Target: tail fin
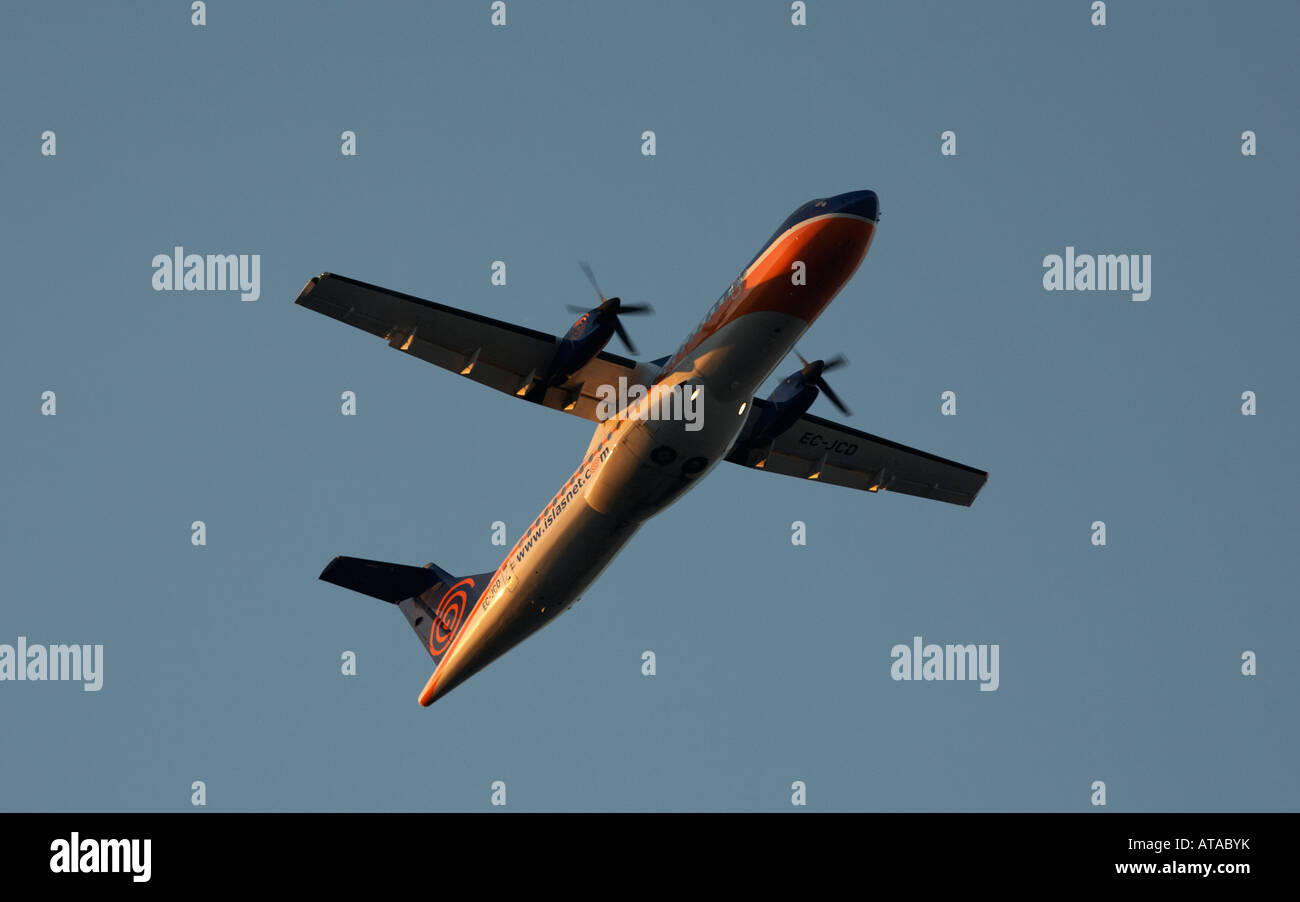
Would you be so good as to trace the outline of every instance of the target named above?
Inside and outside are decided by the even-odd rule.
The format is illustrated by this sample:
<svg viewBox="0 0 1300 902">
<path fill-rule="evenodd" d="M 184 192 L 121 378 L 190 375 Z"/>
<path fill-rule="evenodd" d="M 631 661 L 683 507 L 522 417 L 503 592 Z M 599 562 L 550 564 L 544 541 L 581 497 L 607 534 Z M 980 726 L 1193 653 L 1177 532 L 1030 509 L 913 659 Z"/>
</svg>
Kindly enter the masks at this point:
<svg viewBox="0 0 1300 902">
<path fill-rule="evenodd" d="M 491 572 L 458 579 L 430 562 L 425 568 L 340 556 L 332 560 L 320 574 L 320 579 L 396 605 L 406 617 L 429 654 L 437 661 L 447 650 L 488 587 Z"/>
</svg>

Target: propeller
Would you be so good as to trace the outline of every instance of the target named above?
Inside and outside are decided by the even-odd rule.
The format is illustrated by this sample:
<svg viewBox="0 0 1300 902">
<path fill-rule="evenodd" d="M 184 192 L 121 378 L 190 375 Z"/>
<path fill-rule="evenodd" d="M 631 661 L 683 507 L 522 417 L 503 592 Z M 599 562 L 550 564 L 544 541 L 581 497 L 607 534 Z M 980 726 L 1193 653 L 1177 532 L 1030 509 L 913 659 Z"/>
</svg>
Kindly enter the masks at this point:
<svg viewBox="0 0 1300 902">
<path fill-rule="evenodd" d="M 795 353 L 803 366 L 799 376 L 806 382 L 816 385 L 832 402 L 839 410 L 847 416 L 851 416 L 849 409 L 845 406 L 823 378 L 823 373 L 842 367 L 848 362 L 841 354 L 828 361 L 818 360 L 810 362 L 804 359 L 796 349 Z"/>
<path fill-rule="evenodd" d="M 596 315 L 601 318 L 612 317 L 615 331 L 630 353 L 637 354 L 636 349 L 629 337 L 619 318 L 622 315 L 639 315 L 653 312 L 653 308 L 647 304 L 623 304 L 619 297 L 606 298 L 600 288 L 590 265 L 584 261 L 580 261 L 580 266 L 602 302 L 596 310 Z M 587 313 L 588 309 L 566 304 L 568 311 L 576 313 Z"/>
</svg>

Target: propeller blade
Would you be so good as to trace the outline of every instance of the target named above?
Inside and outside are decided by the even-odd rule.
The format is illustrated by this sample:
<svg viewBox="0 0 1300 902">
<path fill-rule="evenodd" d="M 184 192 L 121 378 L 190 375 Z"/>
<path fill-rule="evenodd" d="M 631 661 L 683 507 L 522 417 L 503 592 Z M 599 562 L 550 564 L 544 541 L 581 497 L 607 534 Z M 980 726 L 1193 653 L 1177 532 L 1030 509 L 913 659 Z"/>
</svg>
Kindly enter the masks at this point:
<svg viewBox="0 0 1300 902">
<path fill-rule="evenodd" d="M 848 361 L 846 359 L 843 355 L 837 355 L 837 356 L 826 362 L 821 370 L 824 372 L 828 372 L 846 365 Z"/>
<path fill-rule="evenodd" d="M 796 348 L 794 352 L 801 363 L 802 366 L 806 368 L 809 365 L 807 360 L 805 360 L 799 353 Z"/>
<path fill-rule="evenodd" d="M 593 271 L 589 264 L 585 261 L 580 261 L 579 264 L 591 284 L 600 298 L 603 303 L 606 299 L 597 282 Z"/>
<path fill-rule="evenodd" d="M 623 305 L 619 297 L 606 298 L 597 281 L 591 266 L 585 261 L 579 261 L 580 267 L 600 299 L 601 303 L 594 313 L 603 322 L 608 322 L 612 318 L 615 330 L 622 342 L 633 355 L 638 352 L 618 318 L 620 314 L 639 315 L 653 312 L 653 308 L 648 304 L 635 304 Z M 572 305 L 566 305 L 572 313 L 587 313 L 592 311 Z"/>
<path fill-rule="evenodd" d="M 816 381 L 817 387 L 821 389 L 837 408 L 847 416 L 851 416 L 851 413 L 825 381 L 825 380 L 819 377 Z"/>
<path fill-rule="evenodd" d="M 569 312 L 574 313 L 581 314 L 590 312 L 588 308 L 583 307 L 567 303 L 566 308 Z"/>
<path fill-rule="evenodd" d="M 619 320 L 615 317 L 615 329 L 619 337 L 630 353 L 636 356 L 637 352 L 635 347 L 628 336 L 626 331 Z"/>
</svg>

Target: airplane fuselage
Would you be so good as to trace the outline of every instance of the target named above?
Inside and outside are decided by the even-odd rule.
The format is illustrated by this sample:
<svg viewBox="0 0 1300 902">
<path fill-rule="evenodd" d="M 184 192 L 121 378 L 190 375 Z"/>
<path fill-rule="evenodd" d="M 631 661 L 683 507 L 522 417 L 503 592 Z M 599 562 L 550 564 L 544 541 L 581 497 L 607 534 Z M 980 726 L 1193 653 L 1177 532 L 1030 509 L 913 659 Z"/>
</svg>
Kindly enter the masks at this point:
<svg viewBox="0 0 1300 902">
<path fill-rule="evenodd" d="M 419 697 L 427 706 L 573 605 L 643 524 L 686 492 L 726 456 L 744 424 L 747 403 L 796 342 L 857 269 L 873 240 L 879 211 L 874 192 L 860 191 L 809 202 L 794 212 L 721 297 L 654 380 L 647 395 L 598 425 L 582 462 L 507 554 Z M 668 394 L 692 396 L 695 416 L 654 417 Z"/>
</svg>

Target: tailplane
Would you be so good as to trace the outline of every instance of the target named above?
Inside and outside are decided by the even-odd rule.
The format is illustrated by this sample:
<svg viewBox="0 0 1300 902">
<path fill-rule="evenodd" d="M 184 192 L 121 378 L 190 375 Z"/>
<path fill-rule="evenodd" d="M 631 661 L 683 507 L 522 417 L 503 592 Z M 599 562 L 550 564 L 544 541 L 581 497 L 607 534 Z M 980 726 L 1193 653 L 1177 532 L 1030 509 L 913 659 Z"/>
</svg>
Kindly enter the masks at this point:
<svg viewBox="0 0 1300 902">
<path fill-rule="evenodd" d="M 333 559 L 320 574 L 320 579 L 395 605 L 401 610 L 426 649 L 436 662 L 448 650 L 487 588 L 492 572 L 457 578 L 431 563 L 422 568 L 413 566 L 342 556 Z"/>
</svg>

